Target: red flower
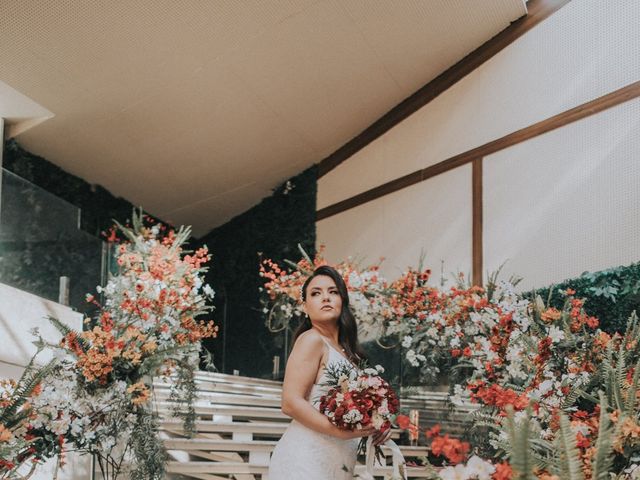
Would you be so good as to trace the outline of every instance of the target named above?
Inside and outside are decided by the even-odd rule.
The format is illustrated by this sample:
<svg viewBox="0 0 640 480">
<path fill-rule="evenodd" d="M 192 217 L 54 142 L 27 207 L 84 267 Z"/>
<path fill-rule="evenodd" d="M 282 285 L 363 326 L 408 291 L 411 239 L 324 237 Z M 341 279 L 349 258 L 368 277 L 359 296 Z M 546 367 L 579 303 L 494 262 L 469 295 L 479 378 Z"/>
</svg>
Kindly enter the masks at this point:
<svg viewBox="0 0 640 480">
<path fill-rule="evenodd" d="M 450 438 L 448 434 L 443 435 L 445 436 L 438 436 L 433 439 L 431 445 L 431 452 L 437 456 L 443 455 L 451 464 L 456 464 L 464 461 L 470 449 L 470 444 L 466 442 L 462 442 L 454 438 Z"/>
<path fill-rule="evenodd" d="M 513 471 L 511 467 L 508 462 L 503 462 L 495 465 L 495 471 L 492 476 L 492 480 L 511 480 L 513 477 Z"/>
<path fill-rule="evenodd" d="M 401 429 L 405 430 L 409 428 L 411 424 L 411 422 L 408 416 L 404 415 L 398 415 L 396 419 L 396 421 L 398 425 Z"/>
<path fill-rule="evenodd" d="M 441 429 L 440 425 L 436 424 L 435 426 L 428 430 L 427 430 L 425 434 L 426 434 L 427 438 L 433 438 L 439 436 Z"/>
</svg>

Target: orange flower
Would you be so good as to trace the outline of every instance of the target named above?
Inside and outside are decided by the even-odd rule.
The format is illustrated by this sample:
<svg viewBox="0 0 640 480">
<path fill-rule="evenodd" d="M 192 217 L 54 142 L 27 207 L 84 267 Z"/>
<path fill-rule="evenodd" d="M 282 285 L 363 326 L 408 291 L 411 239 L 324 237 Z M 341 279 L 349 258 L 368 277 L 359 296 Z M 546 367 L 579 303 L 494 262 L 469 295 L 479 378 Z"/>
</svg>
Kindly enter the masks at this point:
<svg viewBox="0 0 640 480">
<path fill-rule="evenodd" d="M 405 430 L 409 428 L 411 424 L 411 422 L 408 416 L 406 415 L 399 415 L 396 417 L 396 421 L 398 425 L 401 429 Z"/>
<path fill-rule="evenodd" d="M 543 471 L 537 475 L 539 480 L 560 480 L 560 477 L 556 476 L 557 475 L 552 475 L 545 471 Z"/>
<path fill-rule="evenodd" d="M 150 396 L 150 392 L 146 385 L 142 382 L 138 382 L 134 384 L 127 388 L 127 392 L 132 396 L 132 403 L 135 405 L 139 405 L 145 403 L 149 400 Z"/>
<path fill-rule="evenodd" d="M 547 323 L 551 323 L 560 319 L 562 314 L 558 309 L 551 307 L 553 308 L 549 308 L 541 313 L 541 318 L 543 322 Z"/>
<path fill-rule="evenodd" d="M 11 431 L 2 424 L 0 422 L 0 443 L 9 442 L 13 437 L 13 435 Z"/>
<path fill-rule="evenodd" d="M 431 445 L 431 452 L 437 456 L 443 455 L 451 464 L 456 464 L 464 461 L 470 449 L 470 444 L 450 437 L 447 433 L 443 436 L 438 436 L 433 439 Z"/>
<path fill-rule="evenodd" d="M 492 476 L 492 480 L 511 480 L 513 477 L 513 471 L 509 463 L 503 462 L 495 465 L 495 471 Z"/>
<path fill-rule="evenodd" d="M 440 425 L 438 424 L 437 424 L 425 432 L 427 438 L 433 438 L 439 436 L 441 429 Z"/>
</svg>

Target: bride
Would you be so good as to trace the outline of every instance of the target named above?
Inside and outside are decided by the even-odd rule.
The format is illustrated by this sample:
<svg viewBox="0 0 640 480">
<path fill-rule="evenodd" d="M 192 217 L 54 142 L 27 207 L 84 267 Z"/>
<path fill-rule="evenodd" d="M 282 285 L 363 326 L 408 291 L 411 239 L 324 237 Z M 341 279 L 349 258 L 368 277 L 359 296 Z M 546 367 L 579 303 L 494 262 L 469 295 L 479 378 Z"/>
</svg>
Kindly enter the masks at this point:
<svg viewBox="0 0 640 480">
<path fill-rule="evenodd" d="M 328 389 L 324 372 L 326 367 L 334 363 L 343 363 L 354 366 L 364 357 L 357 339 L 357 325 L 349 307 L 348 291 L 342 276 L 330 266 L 319 266 L 305 282 L 301 291 L 306 318 L 295 333 L 293 348 L 286 366 L 282 398 L 282 411 L 293 419 L 273 451 L 268 476 L 269 480 L 340 480 L 353 478 L 359 438 L 372 435 L 374 445 L 383 444 L 390 436 L 390 431 L 377 431 L 372 427 L 356 431 L 343 430 L 334 425 L 318 409 L 319 399 Z"/>
</svg>

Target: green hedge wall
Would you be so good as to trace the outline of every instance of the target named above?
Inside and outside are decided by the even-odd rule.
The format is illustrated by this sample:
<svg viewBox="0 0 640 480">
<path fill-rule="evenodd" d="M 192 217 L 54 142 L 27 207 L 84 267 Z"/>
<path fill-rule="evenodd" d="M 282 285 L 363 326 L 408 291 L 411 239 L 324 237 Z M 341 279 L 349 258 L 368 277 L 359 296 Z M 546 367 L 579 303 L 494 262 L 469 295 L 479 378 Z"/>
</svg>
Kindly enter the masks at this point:
<svg viewBox="0 0 640 480">
<path fill-rule="evenodd" d="M 205 347 L 213 353 L 215 366 L 220 370 L 230 374 L 235 368 L 243 375 L 267 377 L 272 373 L 272 357 L 283 353 L 283 336 L 271 334 L 266 328 L 259 301 L 259 288 L 263 284 L 258 274 L 259 254 L 280 262 L 286 259 L 296 261 L 300 259 L 299 244 L 311 255 L 315 255 L 315 235 L 317 176 L 317 167 L 312 167 L 286 182 L 259 204 L 202 237 L 199 242 L 208 246 L 213 257 L 207 279 L 216 292 L 216 305 L 215 320 L 221 329 L 219 338 L 206 343 Z"/>
<path fill-rule="evenodd" d="M 51 193 L 82 209 L 81 222 L 81 228 L 85 231 L 94 235 L 99 236 L 102 231 L 106 231 L 113 223 L 113 219 L 123 222 L 130 218 L 134 205 L 122 198 L 116 197 L 101 186 L 89 184 L 84 180 L 67 172 L 41 157 L 33 154 L 22 148 L 13 138 L 5 142 L 4 156 L 2 167 L 8 170 Z"/>
<path fill-rule="evenodd" d="M 557 284 L 527 293 L 530 299 L 537 293 L 546 302 L 551 291 L 551 305 L 559 309 L 563 304 L 564 300 L 559 291 L 570 288 L 576 291 L 576 298 L 585 298 L 585 312 L 600 319 L 600 328 L 610 333 L 618 331 L 624 331 L 627 319 L 635 309 L 640 315 L 640 262 L 625 266 L 621 266 L 595 272 L 586 272 L 576 278 L 566 280 Z"/>
</svg>

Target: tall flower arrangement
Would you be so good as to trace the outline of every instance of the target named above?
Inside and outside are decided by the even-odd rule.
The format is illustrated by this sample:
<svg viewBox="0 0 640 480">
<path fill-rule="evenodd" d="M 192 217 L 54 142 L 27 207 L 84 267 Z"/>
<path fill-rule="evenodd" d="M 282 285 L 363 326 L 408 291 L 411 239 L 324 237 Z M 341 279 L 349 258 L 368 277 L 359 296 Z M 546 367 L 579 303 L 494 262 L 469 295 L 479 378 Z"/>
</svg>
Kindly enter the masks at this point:
<svg viewBox="0 0 640 480">
<path fill-rule="evenodd" d="M 277 332 L 289 327 L 291 320 L 303 318 L 301 290 L 305 280 L 317 267 L 328 264 L 323 255 L 322 245 L 312 260 L 300 247 L 302 258 L 296 263 L 286 260 L 284 266 L 267 258 L 261 260 L 258 273 L 264 280 L 264 285 L 261 289 L 261 301 L 266 319 L 267 325 L 272 332 Z M 352 258 L 333 266 L 343 277 L 347 286 L 351 307 L 359 327 L 359 332 L 362 338 L 378 336 L 388 328 L 388 323 L 394 316 L 388 300 L 388 283 L 379 271 L 379 263 L 363 267 Z"/>
<path fill-rule="evenodd" d="M 59 360 L 54 372 L 48 376 L 40 394 L 32 400 L 35 414 L 31 421 L 32 427 L 42 435 L 56 435 L 76 450 L 94 455 L 105 478 L 116 478 L 127 464 L 132 479 L 163 479 L 165 454 L 158 433 L 157 421 L 150 404 L 153 377 L 175 375 L 182 390 L 174 393 L 174 399 L 188 400 L 184 410 L 194 412 L 189 402 L 195 389 L 193 375 L 199 363 L 200 340 L 217 335 L 217 327 L 210 321 L 198 319 L 212 310 L 206 302 L 214 295 L 212 289 L 201 280 L 210 256 L 205 247 L 193 252 L 184 251 L 183 246 L 191 234 L 189 228 L 165 232 L 162 225 L 145 226 L 141 215 L 135 213 L 132 227 L 117 226 L 124 239 L 117 247 L 118 274 L 112 276 L 106 286 L 97 290 L 105 297 L 102 305 L 90 294 L 87 299 L 99 308 L 95 320 L 86 319 L 87 331 L 74 332 L 56 319 L 50 319 L 64 336 L 58 345 L 47 344 L 41 337 L 40 344 L 54 349 Z"/>
</svg>

